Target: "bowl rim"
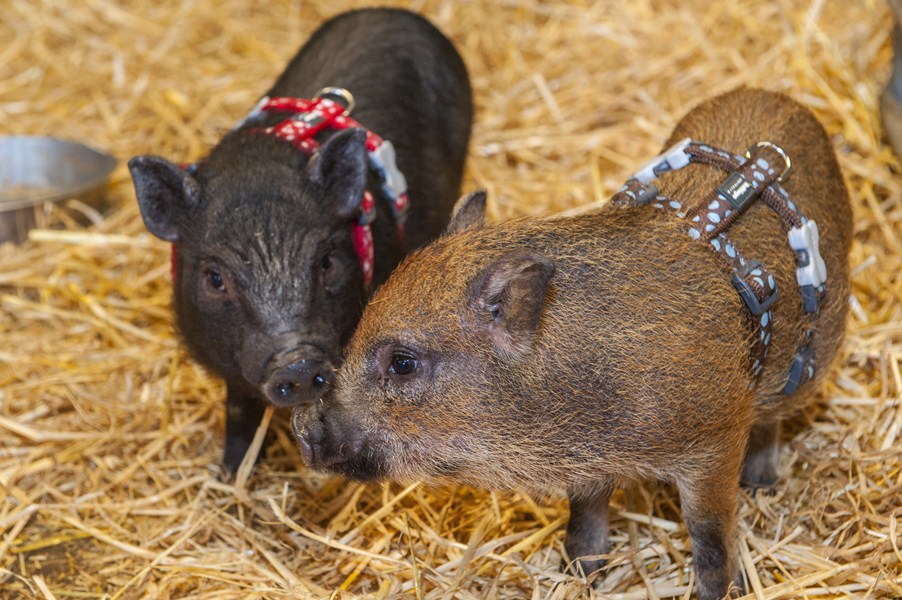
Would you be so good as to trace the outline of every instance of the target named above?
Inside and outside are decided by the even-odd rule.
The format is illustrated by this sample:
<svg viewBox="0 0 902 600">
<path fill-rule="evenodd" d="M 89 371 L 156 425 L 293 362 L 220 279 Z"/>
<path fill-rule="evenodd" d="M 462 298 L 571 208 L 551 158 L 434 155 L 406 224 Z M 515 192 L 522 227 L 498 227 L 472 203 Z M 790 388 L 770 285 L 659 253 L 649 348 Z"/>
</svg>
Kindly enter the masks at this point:
<svg viewBox="0 0 902 600">
<path fill-rule="evenodd" d="M 102 185 L 109 179 L 119 162 L 115 156 L 90 144 L 53 136 L 24 135 L 0 135 L 0 145 L 17 140 L 49 143 L 87 150 L 93 154 L 98 161 L 99 171 L 97 175 L 82 182 L 71 184 L 36 188 L 32 188 L 29 194 L 25 197 L 5 197 L 0 187 L 0 212 L 6 212 L 24 208 L 38 206 L 47 202 L 57 202 L 68 198 L 77 196 Z"/>
</svg>

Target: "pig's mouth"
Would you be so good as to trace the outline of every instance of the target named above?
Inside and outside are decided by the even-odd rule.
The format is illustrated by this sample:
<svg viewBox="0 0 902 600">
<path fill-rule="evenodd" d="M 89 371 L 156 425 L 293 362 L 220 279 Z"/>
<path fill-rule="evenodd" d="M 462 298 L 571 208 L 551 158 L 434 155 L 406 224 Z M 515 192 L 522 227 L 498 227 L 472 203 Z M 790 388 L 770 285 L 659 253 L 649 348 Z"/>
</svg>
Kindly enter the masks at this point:
<svg viewBox="0 0 902 600">
<path fill-rule="evenodd" d="M 387 469 L 376 448 L 358 435 L 337 432 L 332 428 L 326 426 L 320 413 L 313 408 L 296 407 L 292 417 L 292 427 L 302 459 L 310 468 L 329 472 L 360 481 L 373 481 L 383 479 L 387 476 Z"/>
<path fill-rule="evenodd" d="M 346 460 L 335 462 L 325 467 L 314 467 L 319 470 L 323 470 L 361 482 L 374 482 L 382 480 L 387 477 L 386 471 L 383 464 L 373 452 L 368 449 L 364 449 L 364 451 Z"/>
</svg>

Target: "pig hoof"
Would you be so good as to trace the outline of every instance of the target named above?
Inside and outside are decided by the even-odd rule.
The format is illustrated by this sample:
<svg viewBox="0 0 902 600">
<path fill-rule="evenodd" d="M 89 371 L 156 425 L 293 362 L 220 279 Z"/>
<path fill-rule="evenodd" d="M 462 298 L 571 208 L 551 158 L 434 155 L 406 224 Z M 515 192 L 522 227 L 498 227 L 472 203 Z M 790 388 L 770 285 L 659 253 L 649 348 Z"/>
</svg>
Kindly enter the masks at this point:
<svg viewBox="0 0 902 600">
<path fill-rule="evenodd" d="M 238 443 L 233 444 L 227 443 L 224 454 L 223 463 L 224 479 L 227 481 L 232 481 L 242 462 L 250 444 Z M 255 465 L 261 463 L 265 457 L 266 451 L 265 444 L 260 449 L 255 461 Z"/>
<path fill-rule="evenodd" d="M 704 585 L 699 582 L 696 584 L 695 595 L 699 600 L 724 600 L 722 599 L 732 600 L 737 599 L 745 595 L 744 586 L 738 582 L 734 581 L 727 586 L 723 583 L 719 586 Z"/>
<path fill-rule="evenodd" d="M 751 493 L 760 490 L 768 494 L 773 494 L 778 478 L 776 471 L 776 467 L 768 460 L 747 460 L 743 468 L 740 480 L 741 486 Z"/>
<path fill-rule="evenodd" d="M 740 482 L 742 487 L 751 495 L 774 496 L 776 493 L 775 485 L 776 481 L 766 483 L 758 482 L 748 482 L 744 480 Z"/>
<path fill-rule="evenodd" d="M 600 570 L 606 566 L 607 560 L 601 559 L 597 560 L 579 559 L 568 563 L 564 562 L 562 565 L 562 570 L 566 571 L 573 575 L 582 579 L 592 580 L 600 576 Z"/>
</svg>

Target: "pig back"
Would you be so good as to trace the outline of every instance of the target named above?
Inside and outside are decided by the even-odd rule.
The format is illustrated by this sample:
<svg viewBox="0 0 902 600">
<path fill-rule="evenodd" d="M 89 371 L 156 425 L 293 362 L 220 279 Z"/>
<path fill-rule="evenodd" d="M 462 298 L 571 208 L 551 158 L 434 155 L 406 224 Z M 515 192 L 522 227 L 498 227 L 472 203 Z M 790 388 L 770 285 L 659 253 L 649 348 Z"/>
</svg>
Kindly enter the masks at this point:
<svg viewBox="0 0 902 600">
<path fill-rule="evenodd" d="M 381 323 L 426 321 L 437 324 L 425 339 L 440 339 L 455 327 L 446 308 L 458 304 L 485 263 L 511 252 L 538 252 L 555 263 L 535 338 L 529 353 L 517 360 L 489 359 L 491 397 L 511 402 L 501 424 L 493 424 L 490 414 L 481 416 L 484 429 L 503 431 L 505 443 L 516 440 L 518 457 L 529 456 L 537 473 L 541 464 L 564 465 L 554 477 L 567 477 L 560 485 L 578 485 L 601 477 L 667 477 L 677 463 L 706 460 L 732 436 L 747 430 L 752 415 L 747 326 L 734 291 L 716 254 L 689 239 L 679 222 L 659 212 L 610 207 L 575 218 L 527 219 L 495 225 L 444 239 L 420 253 L 400 268 L 367 311 Z M 379 299 L 404 294 L 405 307 L 430 308 L 428 318 Z M 464 344 L 454 352 L 472 352 L 473 344 Z"/>
<path fill-rule="evenodd" d="M 760 90 L 740 89 L 707 101 L 692 111 L 677 125 L 668 145 L 686 137 L 739 154 L 760 141 L 769 141 L 783 148 L 792 161 L 792 170 L 783 186 L 803 214 L 816 223 L 820 234 L 820 251 L 827 267 L 826 297 L 810 322 L 814 329 L 815 379 L 788 396 L 783 393 L 790 365 L 801 343 L 805 324 L 794 256 L 777 214 L 761 201 L 757 201 L 727 230 L 727 234 L 746 259 L 759 259 L 774 275 L 780 295 L 773 309 L 773 337 L 760 382 L 755 391 L 761 418 L 778 417 L 799 406 L 816 390 L 818 382 L 828 373 L 844 332 L 849 291 L 848 256 L 852 232 L 851 209 L 846 188 L 830 141 L 821 125 L 808 109 L 784 95 Z M 713 166 L 692 165 L 662 179 L 659 186 L 662 192 L 691 206 L 697 204 L 727 176 L 725 172 Z"/>
</svg>

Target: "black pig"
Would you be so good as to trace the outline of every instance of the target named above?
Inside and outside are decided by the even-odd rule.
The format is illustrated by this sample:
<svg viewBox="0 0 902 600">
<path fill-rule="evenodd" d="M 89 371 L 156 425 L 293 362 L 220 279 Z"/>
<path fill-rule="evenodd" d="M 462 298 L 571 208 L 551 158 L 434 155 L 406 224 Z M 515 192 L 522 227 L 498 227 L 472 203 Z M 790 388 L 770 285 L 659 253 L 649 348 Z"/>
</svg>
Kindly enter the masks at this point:
<svg viewBox="0 0 902 600">
<path fill-rule="evenodd" d="M 365 188 L 374 192 L 376 217 L 371 227 L 374 252 L 371 283 L 378 286 L 408 252 L 438 235 L 447 222 L 459 190 L 472 119 L 471 91 L 465 65 L 448 39 L 424 18 L 401 9 L 367 9 L 343 13 L 319 27 L 266 95 L 271 98 L 313 98 L 324 88 L 339 87 L 353 94 L 355 121 L 395 145 L 398 170 L 405 175 L 410 203 L 402 236 L 389 197 L 378 192 L 382 181 L 369 165 L 364 129 L 328 129 L 315 136 L 319 148 L 311 155 L 276 137 L 259 133 L 293 116 L 281 110 L 257 111 L 217 144 L 206 158 L 187 170 L 156 156 L 136 156 L 129 163 L 144 223 L 153 234 L 174 244 L 174 306 L 178 328 L 193 356 L 227 382 L 225 467 L 233 473 L 243 458 L 262 417 L 265 400 L 279 407 L 313 403 L 329 388 L 344 343 L 349 339 L 370 293 L 351 231 L 359 216 Z"/>
</svg>

